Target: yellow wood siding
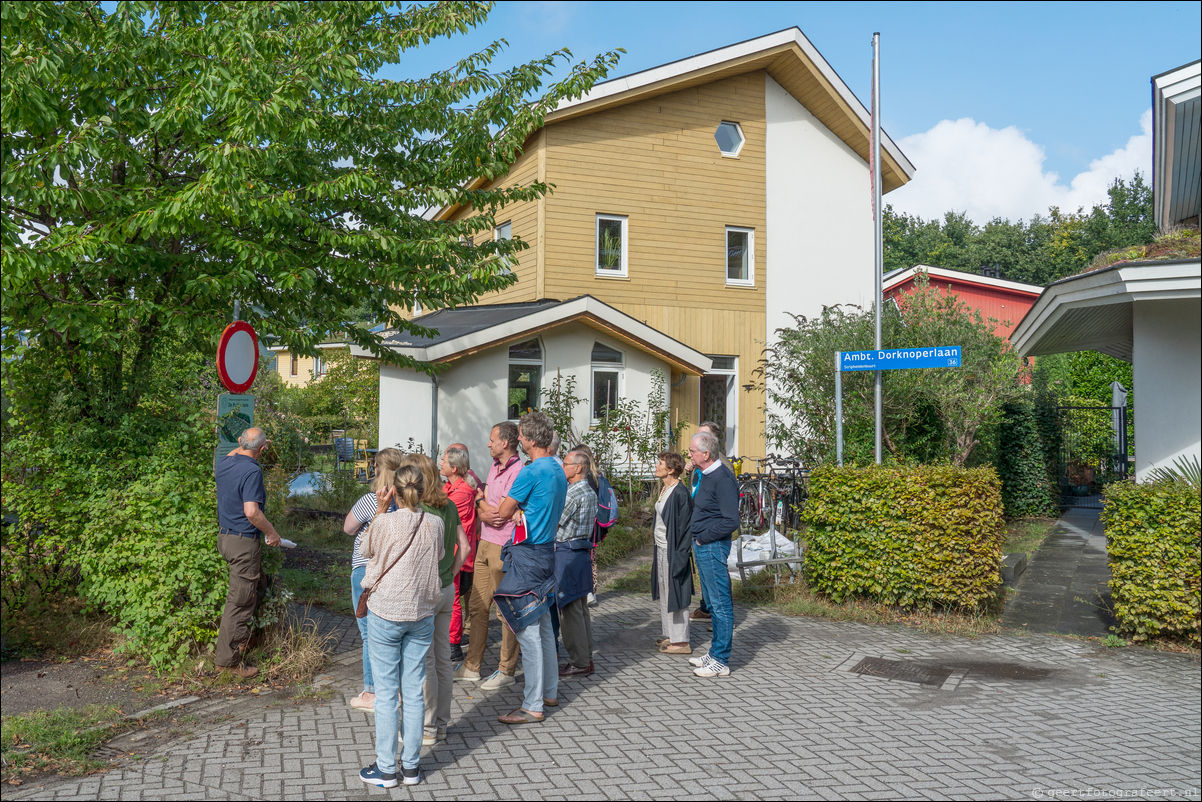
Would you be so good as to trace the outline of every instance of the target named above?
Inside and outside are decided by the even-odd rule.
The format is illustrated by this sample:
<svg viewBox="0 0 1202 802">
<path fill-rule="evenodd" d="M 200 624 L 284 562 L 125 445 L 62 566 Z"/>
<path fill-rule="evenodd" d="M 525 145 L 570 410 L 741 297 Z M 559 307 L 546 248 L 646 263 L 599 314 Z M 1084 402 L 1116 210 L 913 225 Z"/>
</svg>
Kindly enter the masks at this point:
<svg viewBox="0 0 1202 802">
<path fill-rule="evenodd" d="M 537 272 L 538 262 L 537 247 L 539 232 L 539 201 L 513 203 L 497 213 L 496 220 L 498 226 L 508 220 L 511 224 L 511 235 L 526 242 L 530 247 L 511 260 L 511 268 L 518 278 L 518 282 L 505 290 L 488 295 L 481 303 L 503 303 L 532 301 L 539 298 Z M 540 179 L 539 145 L 542 140 L 539 132 L 528 138 L 525 149 L 513 166 L 509 174 L 501 181 L 487 183 L 486 188 L 500 184 L 508 186 L 526 186 Z M 464 207 L 454 213 L 451 219 L 458 220 L 475 213 L 470 207 Z M 477 234 L 477 241 L 493 236 L 492 232 L 486 231 Z"/>
</svg>

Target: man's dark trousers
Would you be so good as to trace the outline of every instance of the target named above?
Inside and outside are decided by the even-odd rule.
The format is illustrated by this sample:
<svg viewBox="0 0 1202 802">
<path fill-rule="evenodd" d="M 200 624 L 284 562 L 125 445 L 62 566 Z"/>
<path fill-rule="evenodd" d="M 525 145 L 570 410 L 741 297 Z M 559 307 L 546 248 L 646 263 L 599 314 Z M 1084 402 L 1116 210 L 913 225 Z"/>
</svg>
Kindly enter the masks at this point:
<svg viewBox="0 0 1202 802">
<path fill-rule="evenodd" d="M 229 566 L 229 586 L 217 640 L 215 661 L 218 666 L 236 666 L 241 663 L 245 646 L 250 636 L 250 623 L 266 589 L 265 579 L 260 569 L 261 541 L 259 537 L 244 537 L 234 534 L 218 534 L 218 550 Z"/>
</svg>

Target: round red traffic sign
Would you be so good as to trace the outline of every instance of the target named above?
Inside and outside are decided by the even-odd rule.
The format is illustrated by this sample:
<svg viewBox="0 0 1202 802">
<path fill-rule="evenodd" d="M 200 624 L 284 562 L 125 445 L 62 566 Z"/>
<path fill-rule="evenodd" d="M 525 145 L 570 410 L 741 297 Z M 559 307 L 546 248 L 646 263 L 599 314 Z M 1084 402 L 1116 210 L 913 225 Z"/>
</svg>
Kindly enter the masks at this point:
<svg viewBox="0 0 1202 802">
<path fill-rule="evenodd" d="M 250 388 L 253 383 L 257 372 L 259 356 L 257 334 L 251 325 L 244 321 L 234 321 L 222 332 L 217 351 L 217 367 L 222 384 L 232 393 L 243 393 Z"/>
</svg>

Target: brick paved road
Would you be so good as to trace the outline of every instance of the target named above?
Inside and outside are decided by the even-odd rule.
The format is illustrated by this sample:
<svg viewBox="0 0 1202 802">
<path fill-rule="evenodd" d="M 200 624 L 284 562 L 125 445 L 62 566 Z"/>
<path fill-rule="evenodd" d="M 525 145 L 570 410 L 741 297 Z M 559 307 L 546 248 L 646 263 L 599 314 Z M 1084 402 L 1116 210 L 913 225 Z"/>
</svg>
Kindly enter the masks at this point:
<svg viewBox="0 0 1202 802">
<path fill-rule="evenodd" d="M 683 659 L 658 655 L 651 644 L 658 628 L 656 610 L 646 597 L 607 595 L 595 612 L 598 675 L 561 686 L 561 704 L 543 724 L 508 729 L 495 718 L 519 705 L 520 687 L 489 693 L 459 683 L 449 742 L 423 751 L 424 785 L 387 791 L 362 786 L 355 773 L 373 759 L 373 719 L 344 704 L 358 689 L 358 651 L 344 654 L 332 675 L 336 696 L 328 703 L 254 708 L 167 745 L 156 754 L 109 773 L 5 793 L 5 798 L 101 799 L 418 798 L 626 799 L 669 798 L 971 799 L 1032 798 L 1052 790 L 1151 791 L 1198 799 L 1202 767 L 1200 666 L 1186 657 L 1133 650 L 1106 650 L 1084 641 L 1037 635 L 968 639 L 739 610 L 732 677 L 720 681 L 694 679 Z M 849 672 L 866 655 L 952 671 L 941 688 Z M 495 665 L 495 645 L 485 665 Z"/>
</svg>

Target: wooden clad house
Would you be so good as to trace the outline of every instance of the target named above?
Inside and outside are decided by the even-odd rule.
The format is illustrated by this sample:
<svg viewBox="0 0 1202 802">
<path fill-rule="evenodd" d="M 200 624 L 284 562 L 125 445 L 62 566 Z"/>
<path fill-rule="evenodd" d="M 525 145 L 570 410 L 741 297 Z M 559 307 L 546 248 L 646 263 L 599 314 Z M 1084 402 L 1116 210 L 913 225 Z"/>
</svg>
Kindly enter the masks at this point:
<svg viewBox="0 0 1202 802">
<path fill-rule="evenodd" d="M 725 425 L 727 452 L 763 455 L 764 394 L 752 376 L 776 328 L 792 324 L 789 314 L 815 315 L 832 303 L 872 303 L 873 263 L 868 111 L 798 28 L 792 28 L 596 85 L 585 97 L 562 104 L 526 142 L 522 154 L 502 182 L 522 185 L 538 180 L 555 186 L 546 198 L 509 206 L 497 217 L 496 237 L 519 236 L 532 246 L 513 264 L 517 284 L 481 299 L 481 305 L 522 304 L 590 297 L 704 357 L 670 362 L 670 404 L 676 421 L 716 420 Z M 892 140 L 882 137 L 883 192 L 899 188 L 915 170 Z M 381 442 L 385 439 L 389 386 L 384 370 L 381 381 Z M 473 213 L 471 208 L 452 206 L 432 212 L 439 219 L 457 219 Z M 500 403 L 491 418 L 503 419 Z"/>
<path fill-rule="evenodd" d="M 931 286 L 956 295 L 971 308 L 979 310 L 985 319 L 994 318 L 998 321 L 993 333 L 1006 339 L 1038 299 L 1044 287 L 1027 284 L 986 275 L 981 275 L 927 265 L 918 265 L 912 268 L 895 270 L 883 276 L 883 297 L 889 299 L 913 291 L 917 272 L 925 273 Z"/>
</svg>

